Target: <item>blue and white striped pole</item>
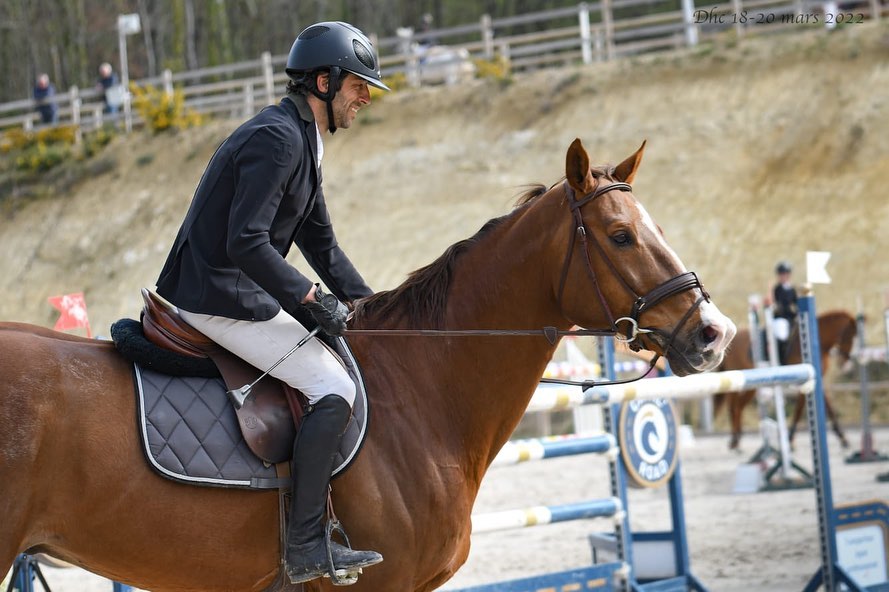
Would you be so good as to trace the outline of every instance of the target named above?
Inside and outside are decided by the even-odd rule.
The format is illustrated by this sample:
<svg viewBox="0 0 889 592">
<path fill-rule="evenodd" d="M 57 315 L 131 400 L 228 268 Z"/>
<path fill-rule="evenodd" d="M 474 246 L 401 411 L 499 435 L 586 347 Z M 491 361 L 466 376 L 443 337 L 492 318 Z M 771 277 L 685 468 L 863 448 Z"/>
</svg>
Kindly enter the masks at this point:
<svg viewBox="0 0 889 592">
<path fill-rule="evenodd" d="M 492 466 L 514 465 L 519 463 L 582 454 L 611 454 L 615 459 L 618 452 L 617 444 L 613 435 L 609 433 L 585 437 L 552 437 L 511 442 L 507 442 L 492 462 Z"/>
<path fill-rule="evenodd" d="M 552 506 L 534 506 L 521 509 L 501 511 L 472 515 L 472 534 L 522 528 L 590 518 L 613 517 L 617 520 L 622 518 L 623 506 L 620 500 L 616 498 L 604 498 L 568 504 Z"/>
</svg>

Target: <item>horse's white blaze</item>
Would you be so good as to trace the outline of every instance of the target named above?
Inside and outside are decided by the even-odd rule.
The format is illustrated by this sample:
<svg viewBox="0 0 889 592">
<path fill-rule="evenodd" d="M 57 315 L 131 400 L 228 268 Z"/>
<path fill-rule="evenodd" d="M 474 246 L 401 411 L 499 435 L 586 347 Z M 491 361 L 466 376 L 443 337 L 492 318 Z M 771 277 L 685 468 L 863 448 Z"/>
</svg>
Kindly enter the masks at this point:
<svg viewBox="0 0 889 592">
<path fill-rule="evenodd" d="M 717 333 L 716 339 L 707 345 L 706 350 L 722 353 L 735 336 L 737 329 L 734 323 L 711 302 L 704 300 L 699 307 L 702 325 L 712 327 Z M 650 215 L 641 203 L 637 201 L 636 205 L 639 210 L 643 224 L 648 227 L 667 253 L 672 257 L 676 265 L 683 272 L 687 271 L 682 261 L 666 241 Z M 711 367 L 716 365 L 722 358 L 715 358 Z"/>
<path fill-rule="evenodd" d="M 669 245 L 664 238 L 661 232 L 650 215 L 641 203 L 636 201 L 636 205 L 640 213 L 641 218 L 644 225 L 649 228 L 664 249 L 673 259 L 675 264 L 681 270 L 681 274 L 687 271 L 683 263 L 673 249 Z"/>
</svg>

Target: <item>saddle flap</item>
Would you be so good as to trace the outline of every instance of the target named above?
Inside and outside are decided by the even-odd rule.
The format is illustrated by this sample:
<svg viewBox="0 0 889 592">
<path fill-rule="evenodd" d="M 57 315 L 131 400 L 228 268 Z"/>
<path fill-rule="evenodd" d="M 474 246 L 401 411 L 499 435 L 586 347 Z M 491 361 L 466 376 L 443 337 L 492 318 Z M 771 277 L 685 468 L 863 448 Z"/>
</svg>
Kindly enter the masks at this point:
<svg viewBox="0 0 889 592">
<path fill-rule="evenodd" d="M 204 352 L 218 347 L 213 341 L 189 325 L 180 318 L 177 310 L 155 293 L 143 288 L 141 291 L 144 303 L 142 314 L 143 329 L 147 339 L 159 347 L 190 357 L 204 358 L 209 356 Z"/>
</svg>

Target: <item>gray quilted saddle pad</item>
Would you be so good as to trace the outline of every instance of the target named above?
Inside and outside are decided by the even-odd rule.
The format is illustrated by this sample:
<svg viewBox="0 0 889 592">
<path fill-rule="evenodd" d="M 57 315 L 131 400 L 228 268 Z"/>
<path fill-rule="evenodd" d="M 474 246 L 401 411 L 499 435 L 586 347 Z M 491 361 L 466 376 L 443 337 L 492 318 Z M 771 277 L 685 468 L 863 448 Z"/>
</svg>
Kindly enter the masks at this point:
<svg viewBox="0 0 889 592">
<path fill-rule="evenodd" d="M 198 485 L 263 489 L 277 488 L 279 484 L 273 466 L 268 466 L 251 452 L 242 436 L 235 412 L 226 395 L 226 385 L 218 378 L 172 377 L 134 364 L 140 437 L 145 455 L 151 467 L 163 476 L 174 480 Z M 333 475 L 341 474 L 355 458 L 366 434 L 368 414 L 366 391 L 355 360 L 343 341 L 339 352 L 356 385 L 357 394 L 352 417 L 343 438 Z"/>
</svg>

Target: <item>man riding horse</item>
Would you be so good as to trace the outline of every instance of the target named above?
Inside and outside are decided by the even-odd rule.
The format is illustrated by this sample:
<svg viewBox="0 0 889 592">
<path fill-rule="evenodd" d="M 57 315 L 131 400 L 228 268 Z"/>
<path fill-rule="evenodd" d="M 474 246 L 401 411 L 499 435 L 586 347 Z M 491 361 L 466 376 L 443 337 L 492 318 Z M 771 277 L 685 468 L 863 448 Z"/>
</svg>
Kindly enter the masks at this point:
<svg viewBox="0 0 889 592">
<path fill-rule="evenodd" d="M 287 60 L 287 95 L 278 105 L 267 107 L 232 133 L 211 158 L 156 285 L 159 294 L 178 307 L 182 319 L 221 345 L 263 371 L 269 368 L 309 332 L 296 318 L 304 306 L 327 335 L 340 335 L 345 329 L 348 309 L 342 301 L 352 301 L 373 293 L 337 243 L 321 187 L 322 132 L 350 128 L 359 110 L 370 103 L 368 84 L 386 90 L 372 43 L 361 31 L 343 22 L 323 22 L 308 27 L 296 38 Z M 275 368 L 270 374 L 302 392 L 311 404 L 295 441 L 293 459 L 293 491 L 286 545 L 286 573 L 294 584 L 330 574 L 324 523 L 330 475 L 356 392 L 354 383 L 338 360 L 318 340 L 311 340 Z M 330 540 L 330 550 L 336 570 L 352 571 L 383 561 L 377 552 L 351 550 Z M 294 242 L 332 294 L 328 294 L 284 259 Z"/>
</svg>

